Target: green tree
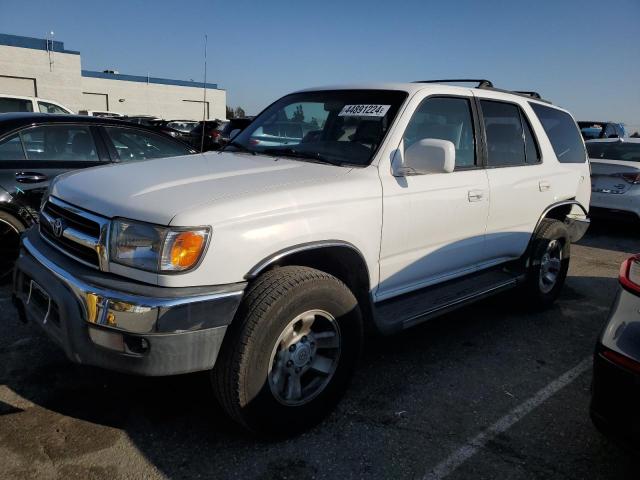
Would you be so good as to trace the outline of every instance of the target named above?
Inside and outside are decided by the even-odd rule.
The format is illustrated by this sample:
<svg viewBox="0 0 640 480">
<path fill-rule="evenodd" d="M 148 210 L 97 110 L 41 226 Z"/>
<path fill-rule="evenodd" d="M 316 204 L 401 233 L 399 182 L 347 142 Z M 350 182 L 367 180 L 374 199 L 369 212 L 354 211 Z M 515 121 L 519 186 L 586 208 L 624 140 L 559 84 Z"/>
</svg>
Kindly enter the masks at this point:
<svg viewBox="0 0 640 480">
<path fill-rule="evenodd" d="M 228 106 L 226 108 L 226 118 L 229 119 L 234 118 L 234 109 Z"/>
<path fill-rule="evenodd" d="M 235 117 L 237 118 L 241 118 L 246 116 L 246 114 L 243 108 L 241 107 L 237 107 L 235 111 Z"/>
</svg>

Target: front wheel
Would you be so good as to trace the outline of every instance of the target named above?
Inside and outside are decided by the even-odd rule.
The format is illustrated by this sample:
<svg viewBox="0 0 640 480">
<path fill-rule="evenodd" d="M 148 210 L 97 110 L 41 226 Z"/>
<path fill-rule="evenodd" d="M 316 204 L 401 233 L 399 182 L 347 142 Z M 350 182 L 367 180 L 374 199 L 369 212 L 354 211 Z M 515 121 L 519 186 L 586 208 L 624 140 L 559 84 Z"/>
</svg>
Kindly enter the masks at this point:
<svg viewBox="0 0 640 480">
<path fill-rule="evenodd" d="M 553 219 L 543 219 L 540 224 L 534 236 L 530 255 L 526 281 L 523 287 L 523 291 L 530 306 L 544 308 L 553 303 L 560 294 L 568 272 L 570 255 L 570 237 L 566 226 L 563 222 Z"/>
<path fill-rule="evenodd" d="M 250 286 L 226 337 L 213 373 L 213 381 L 215 392 L 223 407 L 231 417 L 251 431 L 271 436 L 286 436 L 305 429 L 321 420 L 339 400 L 352 376 L 362 343 L 362 322 L 360 310 L 353 294 L 340 280 L 322 271 L 304 267 L 281 267 L 266 273 Z"/>
</svg>

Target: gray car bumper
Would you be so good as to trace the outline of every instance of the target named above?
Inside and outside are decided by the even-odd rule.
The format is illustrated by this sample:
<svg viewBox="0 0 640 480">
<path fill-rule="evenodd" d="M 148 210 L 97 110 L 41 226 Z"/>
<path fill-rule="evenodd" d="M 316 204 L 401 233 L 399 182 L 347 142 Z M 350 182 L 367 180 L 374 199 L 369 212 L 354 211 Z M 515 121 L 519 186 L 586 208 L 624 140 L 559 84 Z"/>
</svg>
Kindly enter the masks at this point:
<svg viewBox="0 0 640 480">
<path fill-rule="evenodd" d="M 245 283 L 220 286 L 185 288 L 170 288 L 145 285 L 81 266 L 53 249 L 40 239 L 35 228 L 24 237 L 14 276 L 14 301 L 22 317 L 39 326 L 61 347 L 72 361 L 140 375 L 169 375 L 211 369 L 214 365 L 227 328 L 234 316 L 243 294 Z"/>
</svg>

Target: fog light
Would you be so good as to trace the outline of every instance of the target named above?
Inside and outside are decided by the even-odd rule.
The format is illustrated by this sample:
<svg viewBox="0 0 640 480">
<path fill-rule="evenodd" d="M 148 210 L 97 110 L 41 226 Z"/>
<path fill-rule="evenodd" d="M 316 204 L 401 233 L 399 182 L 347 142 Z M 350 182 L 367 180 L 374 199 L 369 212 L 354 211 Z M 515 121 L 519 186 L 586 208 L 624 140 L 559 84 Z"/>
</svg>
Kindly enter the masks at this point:
<svg viewBox="0 0 640 480">
<path fill-rule="evenodd" d="M 93 328 L 89 328 L 89 336 L 94 343 L 108 349 L 124 352 L 125 348 L 124 338 L 122 334 L 105 330 Z"/>
</svg>

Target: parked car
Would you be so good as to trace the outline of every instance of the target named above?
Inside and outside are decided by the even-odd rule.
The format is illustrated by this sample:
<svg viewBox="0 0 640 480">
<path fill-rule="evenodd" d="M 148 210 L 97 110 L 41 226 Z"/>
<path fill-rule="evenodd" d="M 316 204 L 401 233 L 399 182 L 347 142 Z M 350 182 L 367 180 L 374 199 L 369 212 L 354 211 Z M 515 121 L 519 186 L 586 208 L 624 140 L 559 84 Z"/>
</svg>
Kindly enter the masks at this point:
<svg viewBox="0 0 640 480">
<path fill-rule="evenodd" d="M 628 139 L 604 139 L 587 141 L 586 144 L 590 160 L 592 173 L 592 188 L 591 205 L 593 215 L 634 220 L 640 220 L 640 138 L 630 138 Z"/>
<path fill-rule="evenodd" d="M 68 108 L 56 102 L 36 97 L 10 95 L 4 94 L 0 94 L 0 113 L 21 112 L 34 112 L 60 114 L 73 114 L 73 112 Z"/>
<path fill-rule="evenodd" d="M 70 173 L 52 183 L 41 210 L 40 229 L 31 229 L 23 239 L 14 279 L 14 298 L 20 314 L 55 339 L 72 361 L 143 375 L 167 375 L 209 370 L 218 400 L 231 417 L 252 431 L 273 435 L 294 433 L 320 420 L 339 401 L 353 374 L 366 328 L 384 334 L 397 332 L 479 299 L 518 287 L 524 300 L 540 308 L 550 305 L 560 294 L 569 267 L 571 243 L 582 236 L 588 225 L 587 212 L 591 190 L 585 144 L 569 112 L 533 97 L 495 89 L 485 80 L 476 88 L 455 87 L 437 83 L 384 84 L 308 90 L 290 94 L 273 103 L 221 151 L 196 156 L 188 163 L 168 158 L 136 163 Z M 272 130 L 274 121 L 314 127 L 305 134 L 274 134 L 267 143 L 253 141 Z"/>
<path fill-rule="evenodd" d="M 207 151 L 219 149 L 220 146 L 218 140 L 220 133 L 219 128 L 223 122 L 220 120 L 209 120 L 205 121 L 201 121 L 193 128 L 189 134 L 189 143 L 198 150 Z"/>
<path fill-rule="evenodd" d="M 182 143 L 144 127 L 129 125 L 120 121 L 97 117 L 25 113 L 8 114 L 0 115 L 0 253 L 0 281 L 5 280 L 10 273 L 18 251 L 18 235 L 36 221 L 42 197 L 52 179 L 59 174 L 77 169 L 127 161 L 189 154 L 196 152 Z"/>
<path fill-rule="evenodd" d="M 594 423 L 601 431 L 635 448 L 640 449 L 640 270 L 640 255 L 635 255 L 625 261 L 621 266 L 617 296 L 611 308 L 609 319 L 604 328 L 597 343 L 594 356 L 591 409 L 591 416 Z"/>
<path fill-rule="evenodd" d="M 578 124 L 584 139 L 587 140 L 603 138 L 624 138 L 626 134 L 624 127 L 621 123 L 609 122 L 601 122 L 579 121 Z"/>
<path fill-rule="evenodd" d="M 254 117 L 246 117 L 242 118 L 233 118 L 228 121 L 221 124 L 218 129 L 219 134 L 217 137 L 217 142 L 221 147 L 227 144 L 231 139 L 231 134 L 236 135 L 245 129 L 252 121 Z"/>
<path fill-rule="evenodd" d="M 120 113 L 108 111 L 85 110 L 80 110 L 77 114 L 83 115 L 99 117 L 115 118 L 124 117 L 124 115 Z"/>
<path fill-rule="evenodd" d="M 128 116 L 122 117 L 122 120 L 129 123 L 133 123 L 146 126 L 153 126 L 157 122 L 163 120 L 158 117 L 150 115 L 139 115 L 137 116 Z"/>
<path fill-rule="evenodd" d="M 198 125 L 198 121 L 180 120 L 153 120 L 148 123 L 149 126 L 157 129 L 162 132 L 180 140 L 195 147 L 192 143 L 193 139 L 192 138 L 191 131 Z"/>
</svg>

